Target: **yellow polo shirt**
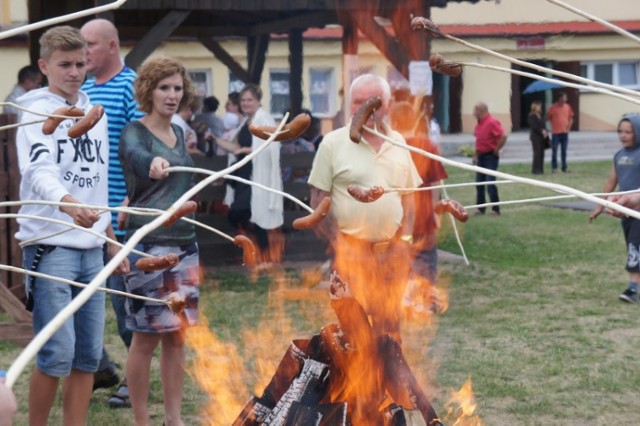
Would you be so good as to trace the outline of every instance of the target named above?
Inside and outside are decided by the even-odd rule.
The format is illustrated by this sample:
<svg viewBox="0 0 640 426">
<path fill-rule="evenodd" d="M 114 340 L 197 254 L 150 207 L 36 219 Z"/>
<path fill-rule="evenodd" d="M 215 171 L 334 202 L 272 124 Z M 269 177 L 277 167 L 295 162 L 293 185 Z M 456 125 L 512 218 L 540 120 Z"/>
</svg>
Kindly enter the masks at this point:
<svg viewBox="0 0 640 426">
<path fill-rule="evenodd" d="M 352 184 L 367 188 L 377 185 L 384 188 L 407 187 L 418 187 L 422 182 L 411 158 L 409 151 L 385 141 L 377 153 L 363 138 L 359 144 L 353 143 L 349 138 L 349 125 L 325 135 L 314 158 L 313 166 L 308 180 L 309 184 L 319 189 L 330 193 L 332 202 L 331 213 L 336 220 L 339 231 L 357 238 L 373 242 L 391 239 L 400 227 L 403 215 L 401 197 L 398 192 L 387 193 L 373 203 L 361 203 L 350 196 L 347 191 L 347 187 Z M 389 129 L 386 134 L 403 144 L 407 144 L 400 134 Z"/>
</svg>

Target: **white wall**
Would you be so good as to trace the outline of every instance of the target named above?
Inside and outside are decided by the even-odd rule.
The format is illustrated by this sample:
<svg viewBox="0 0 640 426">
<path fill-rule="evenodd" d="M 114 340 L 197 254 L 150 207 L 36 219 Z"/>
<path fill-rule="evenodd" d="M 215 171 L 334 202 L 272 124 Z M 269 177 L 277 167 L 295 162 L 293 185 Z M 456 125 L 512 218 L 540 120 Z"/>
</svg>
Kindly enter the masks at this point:
<svg viewBox="0 0 640 426">
<path fill-rule="evenodd" d="M 578 21 L 586 21 L 586 19 L 546 0 L 482 0 L 475 4 L 451 2 L 444 8 L 431 8 L 431 19 L 438 24 L 466 24 L 470 25 L 496 23 L 531 22 L 536 23 Z M 640 9 L 636 0 L 562 0 L 567 4 L 605 20 L 631 20 L 640 18 Z"/>
</svg>

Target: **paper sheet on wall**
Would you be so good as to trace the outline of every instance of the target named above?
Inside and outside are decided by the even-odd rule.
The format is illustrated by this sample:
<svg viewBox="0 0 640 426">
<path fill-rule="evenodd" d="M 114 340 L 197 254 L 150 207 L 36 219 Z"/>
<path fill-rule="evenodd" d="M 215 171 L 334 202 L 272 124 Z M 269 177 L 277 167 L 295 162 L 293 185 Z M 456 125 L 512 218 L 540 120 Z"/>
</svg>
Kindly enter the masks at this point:
<svg viewBox="0 0 640 426">
<path fill-rule="evenodd" d="M 428 95 L 432 95 L 432 85 L 433 87 L 432 72 L 427 61 L 411 61 L 409 64 L 409 83 L 411 92 L 414 96 L 418 94 Z"/>
</svg>

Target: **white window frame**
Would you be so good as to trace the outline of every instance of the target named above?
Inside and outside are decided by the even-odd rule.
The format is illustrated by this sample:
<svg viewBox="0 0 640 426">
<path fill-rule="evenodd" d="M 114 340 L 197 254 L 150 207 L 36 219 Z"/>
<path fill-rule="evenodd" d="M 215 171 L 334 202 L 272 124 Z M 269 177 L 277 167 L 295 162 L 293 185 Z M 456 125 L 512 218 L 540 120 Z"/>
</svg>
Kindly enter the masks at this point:
<svg viewBox="0 0 640 426">
<path fill-rule="evenodd" d="M 271 116 L 278 119 L 284 117 L 284 112 L 276 111 L 278 112 L 272 110 L 272 101 L 274 94 L 272 90 L 272 73 L 286 73 L 290 75 L 290 68 L 269 68 L 269 93 L 270 97 L 269 102 L 269 112 Z M 286 96 L 290 98 L 290 86 Z M 277 93 L 277 95 L 282 95 L 281 93 Z"/>
<path fill-rule="evenodd" d="M 585 77 L 592 80 L 595 80 L 595 65 L 612 65 L 612 84 L 618 86 L 636 90 L 640 89 L 640 61 L 626 60 L 621 60 L 619 61 L 595 61 L 581 62 L 581 66 L 585 66 L 587 72 Z M 622 64 L 636 64 L 636 85 L 621 85 L 619 79 L 619 66 Z"/>
<path fill-rule="evenodd" d="M 335 91 L 336 84 L 335 77 L 336 73 L 334 67 L 310 67 L 308 71 L 309 75 L 308 79 L 309 83 L 309 108 L 315 117 L 322 118 L 326 118 L 335 116 L 336 112 L 335 106 L 336 102 L 336 89 Z M 311 98 L 313 94 L 312 80 L 311 75 L 312 71 L 324 72 L 328 71 L 330 75 L 329 78 L 327 92 L 327 100 L 329 108 L 328 112 L 317 112 L 312 109 L 313 105 Z"/>
<path fill-rule="evenodd" d="M 205 93 L 203 96 L 199 96 L 196 89 L 196 95 L 200 101 L 201 105 L 203 100 L 208 96 L 212 96 L 213 92 L 213 86 L 212 73 L 211 69 L 193 68 L 195 69 L 187 69 L 187 74 L 191 79 L 191 74 L 196 73 L 203 73 L 205 76 Z M 192 82 L 193 85 L 193 79 Z"/>
<path fill-rule="evenodd" d="M 229 76 L 228 93 L 236 92 L 240 93 L 240 92 L 246 83 L 241 79 L 233 74 L 233 72 L 229 71 Z M 235 84 L 235 87 L 232 85 Z M 235 76 L 235 81 L 234 79 Z"/>
</svg>

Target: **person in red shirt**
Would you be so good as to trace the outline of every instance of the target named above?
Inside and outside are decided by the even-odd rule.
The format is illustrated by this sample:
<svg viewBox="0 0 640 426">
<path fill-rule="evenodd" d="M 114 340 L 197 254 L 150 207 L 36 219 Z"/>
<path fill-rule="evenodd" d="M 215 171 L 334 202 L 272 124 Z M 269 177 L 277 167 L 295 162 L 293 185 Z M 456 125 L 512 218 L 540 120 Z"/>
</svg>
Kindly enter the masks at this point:
<svg viewBox="0 0 640 426">
<path fill-rule="evenodd" d="M 474 108 L 474 116 L 477 120 L 477 124 L 474 132 L 476 138 L 475 149 L 475 153 L 473 157 L 473 163 L 480 167 L 492 170 L 498 170 L 500 151 L 506 142 L 507 136 L 500 122 L 494 117 L 489 112 L 487 104 L 483 102 L 478 102 Z M 485 186 L 491 202 L 495 203 L 499 202 L 498 190 L 495 184 L 488 185 L 479 185 L 476 188 L 477 204 L 485 204 Z M 484 182 L 495 181 L 495 177 L 478 172 L 476 175 L 476 182 Z M 492 213 L 495 217 L 500 215 L 500 207 L 496 205 L 492 207 Z M 481 206 L 476 214 L 485 215 L 485 209 Z"/>
<path fill-rule="evenodd" d="M 552 173 L 557 172 L 557 151 L 559 145 L 561 150 L 561 170 L 564 172 L 569 172 L 567 165 L 566 157 L 568 144 L 568 135 L 573 123 L 574 112 L 572 108 L 567 102 L 567 97 L 566 93 L 560 93 L 555 103 L 550 106 L 547 111 L 547 120 L 551 123 L 552 142 L 552 158 L 551 163 Z"/>
</svg>

